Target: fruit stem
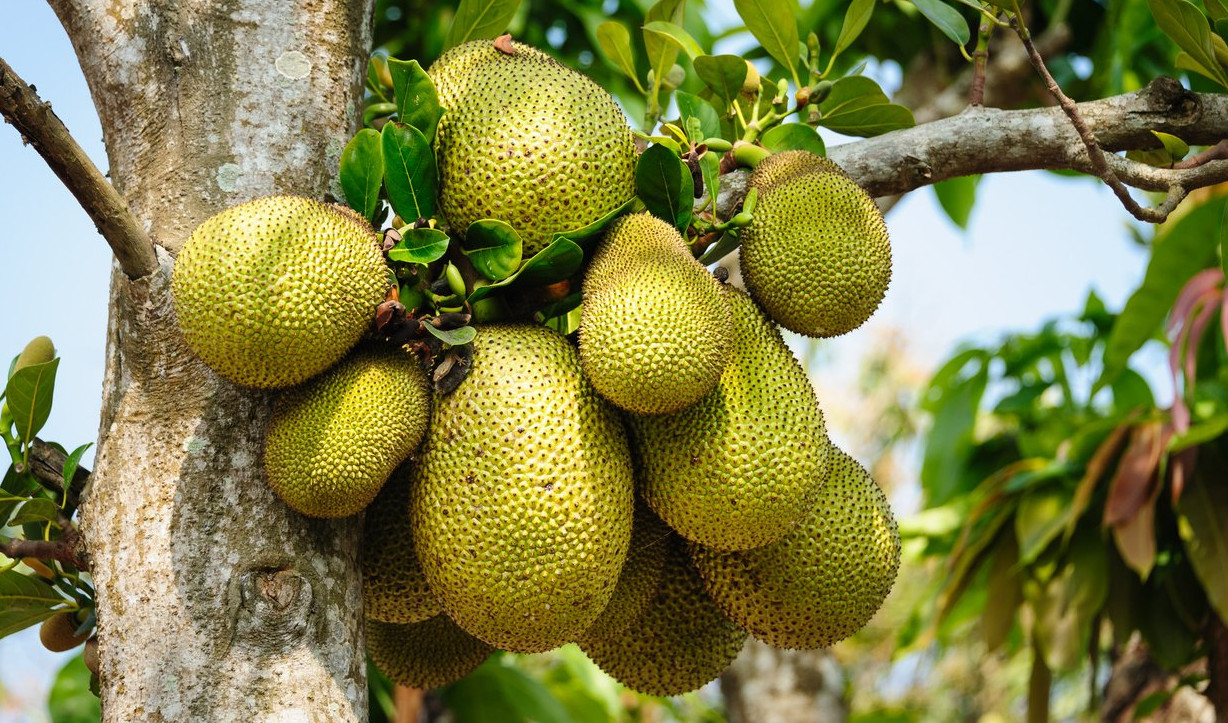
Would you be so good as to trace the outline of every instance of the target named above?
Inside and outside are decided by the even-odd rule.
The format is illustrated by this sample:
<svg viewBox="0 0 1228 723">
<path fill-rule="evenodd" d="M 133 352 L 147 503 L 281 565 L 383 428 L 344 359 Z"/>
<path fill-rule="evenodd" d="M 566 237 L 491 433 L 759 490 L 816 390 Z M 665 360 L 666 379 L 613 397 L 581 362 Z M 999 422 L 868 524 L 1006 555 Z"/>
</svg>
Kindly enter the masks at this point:
<svg viewBox="0 0 1228 723">
<path fill-rule="evenodd" d="M 765 159 L 771 155 L 771 152 L 764 148 L 748 142 L 740 141 L 735 143 L 732 153 L 734 158 L 740 165 L 753 168 Z"/>
</svg>

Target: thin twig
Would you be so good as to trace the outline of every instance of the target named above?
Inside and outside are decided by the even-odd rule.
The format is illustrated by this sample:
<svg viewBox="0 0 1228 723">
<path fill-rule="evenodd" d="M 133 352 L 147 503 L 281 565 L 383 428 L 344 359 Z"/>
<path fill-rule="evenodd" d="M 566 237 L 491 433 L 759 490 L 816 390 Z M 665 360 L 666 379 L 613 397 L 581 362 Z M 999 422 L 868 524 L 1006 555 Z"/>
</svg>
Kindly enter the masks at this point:
<svg viewBox="0 0 1228 723">
<path fill-rule="evenodd" d="M 0 114 L 21 133 L 26 142 L 34 147 L 77 200 L 94 222 L 99 232 L 110 246 L 126 275 L 132 280 L 153 273 L 158 264 L 153 244 L 128 207 L 124 200 L 88 157 L 47 103 L 40 99 L 33 88 L 20 78 L 4 60 L 0 57 Z"/>
<path fill-rule="evenodd" d="M 1213 146 L 1195 155 L 1181 161 L 1171 166 L 1175 169 L 1181 170 L 1195 168 L 1203 165 L 1211 161 L 1228 159 L 1228 139 L 1225 139 Z"/>
<path fill-rule="evenodd" d="M 983 105 L 986 80 L 986 76 L 989 54 L 989 40 L 992 26 L 988 18 L 983 18 L 978 30 L 978 36 L 976 48 L 972 54 L 974 60 L 973 67 L 973 74 L 970 86 L 968 104 L 973 107 L 979 107 Z"/>
</svg>

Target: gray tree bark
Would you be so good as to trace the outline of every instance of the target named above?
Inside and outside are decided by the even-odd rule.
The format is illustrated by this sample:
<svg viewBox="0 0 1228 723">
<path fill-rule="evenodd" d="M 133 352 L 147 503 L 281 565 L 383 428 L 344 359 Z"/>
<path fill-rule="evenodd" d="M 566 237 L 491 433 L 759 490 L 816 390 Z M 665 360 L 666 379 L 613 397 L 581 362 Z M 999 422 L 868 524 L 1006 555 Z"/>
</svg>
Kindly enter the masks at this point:
<svg viewBox="0 0 1228 723">
<path fill-rule="evenodd" d="M 210 372 L 187 350 L 177 330 L 168 287 L 174 256 L 198 222 L 223 208 L 257 196 L 286 192 L 321 198 L 333 192 L 340 151 L 358 125 L 362 84 L 369 47 L 372 0 L 52 0 L 73 44 L 102 122 L 112 181 L 158 249 L 158 270 L 137 279 L 113 274 L 104 400 L 97 459 L 81 520 L 97 586 L 103 720 L 359 721 L 368 714 L 358 571 L 358 520 L 323 522 L 299 516 L 278 500 L 265 483 L 260 462 L 269 395 L 233 386 Z"/>
<path fill-rule="evenodd" d="M 730 667 L 721 677 L 720 684 L 726 699 L 726 710 L 730 723 L 841 723 L 847 719 L 848 709 L 843 697 L 844 675 L 839 664 L 828 650 L 789 651 L 776 649 L 751 638 Z"/>
</svg>

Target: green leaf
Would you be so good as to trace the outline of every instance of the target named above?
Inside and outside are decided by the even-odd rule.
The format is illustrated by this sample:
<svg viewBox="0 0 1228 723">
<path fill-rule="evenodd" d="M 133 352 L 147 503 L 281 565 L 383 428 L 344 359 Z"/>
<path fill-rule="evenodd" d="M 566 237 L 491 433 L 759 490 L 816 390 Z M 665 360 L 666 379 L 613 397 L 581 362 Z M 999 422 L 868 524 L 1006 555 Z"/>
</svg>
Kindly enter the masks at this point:
<svg viewBox="0 0 1228 723">
<path fill-rule="evenodd" d="M 971 212 L 975 204 L 977 188 L 981 178 L 980 174 L 953 178 L 937 183 L 932 186 L 940 205 L 954 224 L 962 230 L 966 230 Z"/>
<path fill-rule="evenodd" d="M 1169 439 L 1167 450 L 1168 454 L 1175 454 L 1186 449 L 1207 443 L 1228 431 L 1228 412 L 1220 412 L 1208 419 L 1197 422 L 1184 432 L 1175 434 Z"/>
<path fill-rule="evenodd" d="M 62 470 L 62 477 L 67 487 L 71 487 L 72 481 L 80 464 L 80 460 L 84 454 L 94 443 L 87 443 L 80 446 L 67 455 Z"/>
<path fill-rule="evenodd" d="M 51 585 L 39 578 L 24 575 L 13 569 L 0 574 L 0 639 L 45 620 L 61 610 L 56 608 L 66 602 Z"/>
<path fill-rule="evenodd" d="M 437 170 L 433 151 L 430 144 L 420 130 L 413 127 L 390 122 L 385 125 L 382 131 L 382 154 L 384 159 L 385 173 L 384 180 L 389 199 L 394 211 L 403 219 L 409 222 L 433 216 L 437 185 Z"/>
<path fill-rule="evenodd" d="M 1028 564 L 1036 560 L 1041 553 L 1064 529 L 1070 508 L 1071 495 L 1060 487 L 1053 484 L 1025 493 L 1019 501 L 1015 518 L 1015 530 L 1019 545 L 1019 555 L 1021 563 Z"/>
<path fill-rule="evenodd" d="M 930 385 L 931 394 L 936 389 L 942 392 L 938 399 L 929 401 L 926 406 L 933 416 L 933 423 L 926 438 L 920 478 L 928 506 L 938 506 L 946 503 L 967 486 L 967 465 L 972 453 L 974 437 L 973 433 L 977 410 L 988 380 L 988 369 L 985 352 L 979 350 L 971 350 L 957 356 L 936 374 Z M 972 361 L 976 361 L 975 371 L 966 379 L 949 386 L 946 382 Z"/>
<path fill-rule="evenodd" d="M 461 680 L 444 689 L 443 698 L 457 723 L 575 723 L 567 711 L 542 684 L 518 669 L 506 664 L 500 658 L 492 658 Z"/>
<path fill-rule="evenodd" d="M 694 184 L 690 171 L 680 158 L 668 149 L 660 145 L 655 145 L 648 148 L 641 156 L 637 164 L 635 174 L 637 195 L 651 213 L 681 229 L 685 229 L 691 218 L 694 199 Z"/>
<path fill-rule="evenodd" d="M 1188 53 L 1180 50 L 1174 59 L 1174 66 L 1179 69 L 1195 72 L 1213 81 L 1218 82 L 1214 72 L 1201 63 L 1196 60 Z"/>
<path fill-rule="evenodd" d="M 725 232 L 718 241 L 709 247 L 700 258 L 699 262 L 704 265 L 715 263 L 739 247 L 740 241 L 736 234 Z"/>
<path fill-rule="evenodd" d="M 411 229 L 404 230 L 402 239 L 391 249 L 387 253 L 388 258 L 393 261 L 407 263 L 428 264 L 441 258 L 447 251 L 449 243 L 448 235 L 437 229 L 425 228 Z"/>
<path fill-rule="evenodd" d="M 59 507 L 53 500 L 43 497 L 36 497 L 25 502 L 9 522 L 7 526 L 15 527 L 30 523 L 56 522 Z"/>
<path fill-rule="evenodd" d="M 1176 161 L 1183 159 L 1188 153 L 1190 149 L 1188 144 L 1178 137 L 1170 134 L 1152 130 L 1152 133 L 1161 143 L 1170 156 Z"/>
<path fill-rule="evenodd" d="M 720 137 L 720 123 L 719 114 L 712 105 L 695 95 L 680 90 L 675 92 L 674 97 L 679 109 L 681 121 L 684 129 L 689 118 L 694 118 L 699 121 L 703 138 L 695 138 L 690 140 L 697 143 L 705 138 Z"/>
<path fill-rule="evenodd" d="M 1178 530 L 1195 573 L 1206 592 L 1209 603 L 1221 620 L 1228 620 L 1228 531 L 1225 526 L 1228 515 L 1228 489 L 1222 478 L 1208 479 L 1223 471 L 1221 467 L 1209 467 L 1210 460 L 1200 460 L 1198 472 L 1188 481 L 1176 508 L 1179 512 Z"/>
<path fill-rule="evenodd" d="M 914 126 L 915 121 L 910 110 L 902 105 L 892 104 L 875 81 L 863 76 L 847 76 L 836 81 L 828 97 L 820 104 L 821 118 L 819 123 L 833 131 L 854 136 L 867 137 Z"/>
<path fill-rule="evenodd" d="M 1217 23 L 1222 20 L 1228 19 L 1228 6 L 1221 0 L 1204 0 L 1204 4 L 1211 19 Z"/>
<path fill-rule="evenodd" d="M 698 43 L 685 29 L 674 23 L 661 20 L 645 23 L 644 28 L 646 32 L 658 34 L 685 52 L 691 60 L 706 54 Z"/>
<path fill-rule="evenodd" d="M 620 22 L 610 20 L 602 23 L 596 30 L 596 36 L 599 47 L 605 57 L 625 75 L 633 81 L 642 93 L 643 89 L 637 76 L 629 32 Z"/>
<path fill-rule="evenodd" d="M 499 281 L 507 277 L 521 265 L 523 244 L 520 235 L 506 222 L 494 219 L 484 219 L 471 223 L 466 232 L 462 249 L 476 270 L 491 281 Z"/>
<path fill-rule="evenodd" d="M 1160 330 L 1182 287 L 1198 272 L 1213 265 L 1216 261 L 1220 222 L 1228 206 L 1221 197 L 1198 206 L 1174 223 L 1165 226 L 1152 245 L 1152 253 L 1142 284 L 1133 292 L 1111 330 L 1104 353 L 1103 370 L 1093 389 L 1093 393 L 1111 383 L 1126 367 L 1130 357 L 1148 340 Z"/>
<path fill-rule="evenodd" d="M 792 77 L 796 78 L 799 55 L 799 37 L 795 15 L 790 3 L 786 0 L 733 0 L 736 11 L 752 34 L 764 49 L 783 67 L 787 69 Z"/>
<path fill-rule="evenodd" d="M 17 431 L 18 439 L 27 444 L 34 438 L 46 422 L 51 411 L 55 378 L 60 358 L 56 358 L 48 362 L 26 366 L 13 373 L 5 386 L 5 396 Z"/>
<path fill-rule="evenodd" d="M 340 183 L 348 205 L 370 221 L 374 221 L 378 205 L 384 170 L 379 132 L 368 128 L 360 129 L 343 150 L 340 162 Z"/>
<path fill-rule="evenodd" d="M 1072 670 L 1083 662 L 1095 619 L 1107 599 L 1109 585 L 1107 548 L 1094 530 L 1084 528 L 1072 538 L 1067 557 L 1039 597 L 1034 595 L 1031 600 L 1036 616 L 1036 635 L 1047 665 L 1054 670 Z"/>
<path fill-rule="evenodd" d="M 1205 15 L 1194 5 L 1186 0 L 1148 0 L 1148 4 L 1159 27 L 1176 45 L 1207 72 L 1208 76 L 1224 87 L 1228 87 L 1228 78 L 1215 57 L 1211 39 L 1210 26 Z"/>
<path fill-rule="evenodd" d="M 441 330 L 426 322 L 422 326 L 432 335 L 441 341 L 451 346 L 462 346 L 470 343 L 476 338 L 477 332 L 475 328 L 471 326 L 465 326 L 449 330 Z"/>
<path fill-rule="evenodd" d="M 584 260 L 584 251 L 577 243 L 565 237 L 556 235 L 550 244 L 527 261 L 513 274 L 500 281 L 475 288 L 468 298 L 469 303 L 473 304 L 511 286 L 539 286 L 557 282 L 571 276 L 579 270 Z"/>
<path fill-rule="evenodd" d="M 654 76 L 654 94 L 661 81 L 676 62 L 678 49 L 673 39 L 658 32 L 642 31 L 647 57 Z M 645 25 L 658 21 L 663 21 L 681 25 L 683 21 L 685 4 L 684 0 L 658 0 L 645 15 Z"/>
<path fill-rule="evenodd" d="M 846 12 L 840 32 L 833 51 L 832 60 L 851 45 L 866 27 L 872 15 L 876 0 L 853 0 Z"/>
<path fill-rule="evenodd" d="M 434 83 L 420 66 L 417 60 L 405 61 L 389 58 L 388 65 L 394 84 L 398 119 L 400 123 L 413 126 L 419 130 L 428 142 L 432 141 L 439 121 L 445 110 L 440 106 Z"/>
<path fill-rule="evenodd" d="M 702 82 L 710 89 L 722 105 L 717 109 L 727 111 L 738 98 L 747 73 L 746 61 L 739 56 L 727 55 L 697 57 L 693 64 L 694 70 Z"/>
<path fill-rule="evenodd" d="M 562 232 L 557 232 L 552 235 L 552 243 L 562 237 L 578 244 L 584 248 L 588 248 L 590 242 L 614 220 L 622 214 L 636 202 L 633 196 L 619 206 L 611 210 L 600 218 L 580 228 Z"/>
<path fill-rule="evenodd" d="M 720 187 L 720 155 L 714 152 L 709 151 L 699 158 L 700 170 L 705 192 L 712 198 L 716 198 L 719 193 Z"/>
<path fill-rule="evenodd" d="M 788 123 L 771 128 L 761 136 L 760 141 L 764 147 L 774 152 L 778 152 L 790 150 L 806 150 L 821 156 L 826 156 L 825 144 L 815 129 L 801 123 Z"/>
<path fill-rule="evenodd" d="M 988 598 L 982 625 L 982 631 L 988 652 L 993 652 L 1004 644 L 1013 626 L 1016 612 L 1022 601 L 1022 589 L 1019 568 L 1018 546 L 1016 536 L 1012 534 L 1003 534 L 993 550 L 988 574 L 987 587 Z"/>
<path fill-rule="evenodd" d="M 520 0 L 461 0 L 449 32 L 445 49 L 457 46 L 471 40 L 497 37 L 503 33 L 514 16 L 520 4 Z"/>
<path fill-rule="evenodd" d="M 947 37 L 959 45 L 965 45 L 969 43 L 971 38 L 970 31 L 967 21 L 959 11 L 940 0 L 912 0 L 914 4 L 921 13 Z"/>
<path fill-rule="evenodd" d="M 48 703 L 48 712 L 51 719 L 57 723 L 97 723 L 101 718 L 100 700 L 91 690 L 91 673 L 85 665 L 83 655 L 79 653 L 65 664 L 57 674 L 49 692 Z"/>
</svg>

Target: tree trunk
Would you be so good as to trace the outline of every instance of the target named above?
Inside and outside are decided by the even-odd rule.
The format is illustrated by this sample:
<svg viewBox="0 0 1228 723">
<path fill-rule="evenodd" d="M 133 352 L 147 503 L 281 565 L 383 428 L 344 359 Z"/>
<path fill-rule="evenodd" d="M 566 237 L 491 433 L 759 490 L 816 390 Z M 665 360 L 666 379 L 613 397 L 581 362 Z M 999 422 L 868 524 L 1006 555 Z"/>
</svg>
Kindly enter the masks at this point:
<svg viewBox="0 0 1228 723">
<path fill-rule="evenodd" d="M 234 386 L 208 371 L 185 347 L 176 326 L 168 288 L 173 257 L 198 222 L 225 207 L 263 194 L 292 193 L 318 198 L 334 195 L 339 153 L 359 122 L 361 90 L 369 47 L 372 0 L 150 0 L 52 0 L 79 58 L 102 122 L 112 180 L 158 247 L 160 269 L 138 280 L 113 274 L 104 397 L 97 460 L 81 520 L 97 584 L 103 720 L 357 721 L 367 717 L 361 598 L 357 568 L 359 520 L 319 521 L 302 517 L 282 504 L 265 483 L 261 466 L 262 438 L 271 396 Z"/>
<path fill-rule="evenodd" d="M 847 718 L 848 712 L 843 696 L 843 672 L 833 656 L 825 650 L 799 651 L 778 650 L 751 638 L 731 666 L 721 677 L 721 688 L 725 696 L 729 723 L 843 723 Z"/>
</svg>

